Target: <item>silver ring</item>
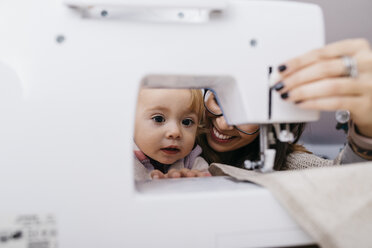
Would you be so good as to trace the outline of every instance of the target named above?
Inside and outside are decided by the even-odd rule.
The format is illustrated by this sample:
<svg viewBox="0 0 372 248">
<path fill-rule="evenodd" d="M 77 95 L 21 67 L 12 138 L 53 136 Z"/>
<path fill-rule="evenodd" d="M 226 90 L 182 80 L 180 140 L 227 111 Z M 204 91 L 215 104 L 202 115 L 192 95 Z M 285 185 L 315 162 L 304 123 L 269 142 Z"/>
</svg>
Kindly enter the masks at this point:
<svg viewBox="0 0 372 248">
<path fill-rule="evenodd" d="M 358 76 L 358 72 L 357 63 L 355 59 L 349 56 L 343 56 L 342 59 L 344 63 L 346 70 L 345 76 L 351 77 L 352 78 L 356 78 Z"/>
</svg>

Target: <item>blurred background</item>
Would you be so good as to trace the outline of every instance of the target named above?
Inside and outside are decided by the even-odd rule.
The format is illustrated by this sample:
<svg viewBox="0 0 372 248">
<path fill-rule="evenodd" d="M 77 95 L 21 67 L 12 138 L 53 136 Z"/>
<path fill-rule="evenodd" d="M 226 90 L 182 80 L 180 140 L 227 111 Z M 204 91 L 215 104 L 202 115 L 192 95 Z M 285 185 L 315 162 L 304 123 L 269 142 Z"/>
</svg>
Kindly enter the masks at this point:
<svg viewBox="0 0 372 248">
<path fill-rule="evenodd" d="M 314 3 L 320 6 L 323 10 L 325 23 L 326 37 L 326 43 L 331 43 L 342 39 L 353 38 L 367 38 L 371 44 L 372 42 L 372 0 L 295 0 L 298 2 Z M 308 124 L 305 132 L 300 142 L 304 144 L 309 150 L 318 155 L 333 159 L 344 145 L 346 134 L 341 130 L 336 130 L 335 126 L 337 125 L 334 112 L 323 112 L 319 122 Z"/>
</svg>

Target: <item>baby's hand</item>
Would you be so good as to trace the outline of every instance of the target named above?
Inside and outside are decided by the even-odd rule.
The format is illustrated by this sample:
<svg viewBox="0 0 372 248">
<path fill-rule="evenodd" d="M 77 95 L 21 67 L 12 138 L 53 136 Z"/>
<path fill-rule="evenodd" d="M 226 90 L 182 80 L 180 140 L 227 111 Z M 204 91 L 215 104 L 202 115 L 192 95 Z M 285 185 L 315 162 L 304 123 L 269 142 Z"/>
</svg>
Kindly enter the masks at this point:
<svg viewBox="0 0 372 248">
<path fill-rule="evenodd" d="M 154 179 L 172 178 L 191 177 L 208 177 L 212 175 L 208 172 L 204 172 L 199 170 L 192 170 L 184 168 L 179 170 L 173 169 L 171 169 L 167 174 L 163 174 L 161 171 L 157 170 L 152 171 L 151 174 L 151 178 Z"/>
<path fill-rule="evenodd" d="M 179 170 L 173 169 L 172 169 L 166 174 L 168 178 L 172 178 L 189 177 L 207 177 L 212 175 L 208 172 L 204 172 L 199 170 L 192 170 L 184 168 Z"/>
<path fill-rule="evenodd" d="M 153 170 L 150 175 L 151 175 L 151 178 L 154 179 L 161 179 L 166 178 L 166 174 L 163 173 L 159 170 Z"/>
</svg>

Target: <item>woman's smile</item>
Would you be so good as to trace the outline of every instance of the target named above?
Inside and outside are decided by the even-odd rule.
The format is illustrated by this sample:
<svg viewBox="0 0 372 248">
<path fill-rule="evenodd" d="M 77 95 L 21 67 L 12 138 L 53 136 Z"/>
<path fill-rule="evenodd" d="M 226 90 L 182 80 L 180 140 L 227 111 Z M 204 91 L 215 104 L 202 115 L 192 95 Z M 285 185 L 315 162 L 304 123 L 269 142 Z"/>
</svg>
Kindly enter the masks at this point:
<svg viewBox="0 0 372 248">
<path fill-rule="evenodd" d="M 217 142 L 222 143 L 226 143 L 231 141 L 234 137 L 235 136 L 231 136 L 220 133 L 214 126 L 212 126 L 211 131 L 211 137 Z"/>
<path fill-rule="evenodd" d="M 237 149 L 250 143 L 257 137 L 258 133 L 256 133 L 253 135 L 247 135 L 242 133 L 236 129 L 230 126 L 224 127 L 225 126 L 219 127 L 218 122 L 212 121 L 210 124 L 209 131 L 206 136 L 209 146 L 213 149 L 218 152 L 223 152 L 232 151 Z"/>
</svg>

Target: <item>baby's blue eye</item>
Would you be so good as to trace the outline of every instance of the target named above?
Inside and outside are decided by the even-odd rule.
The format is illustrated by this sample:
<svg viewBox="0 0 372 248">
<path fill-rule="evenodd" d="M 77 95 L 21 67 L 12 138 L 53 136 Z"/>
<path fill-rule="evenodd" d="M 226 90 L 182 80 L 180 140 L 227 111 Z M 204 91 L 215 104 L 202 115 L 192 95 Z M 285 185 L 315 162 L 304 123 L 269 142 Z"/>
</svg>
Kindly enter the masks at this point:
<svg viewBox="0 0 372 248">
<path fill-rule="evenodd" d="M 190 126 L 194 124 L 194 121 L 191 119 L 184 119 L 183 121 L 182 119 L 182 124 L 186 126 Z"/>
<path fill-rule="evenodd" d="M 165 122 L 165 118 L 162 116 L 159 115 L 152 117 L 153 121 L 155 121 L 157 123 Z"/>
</svg>

